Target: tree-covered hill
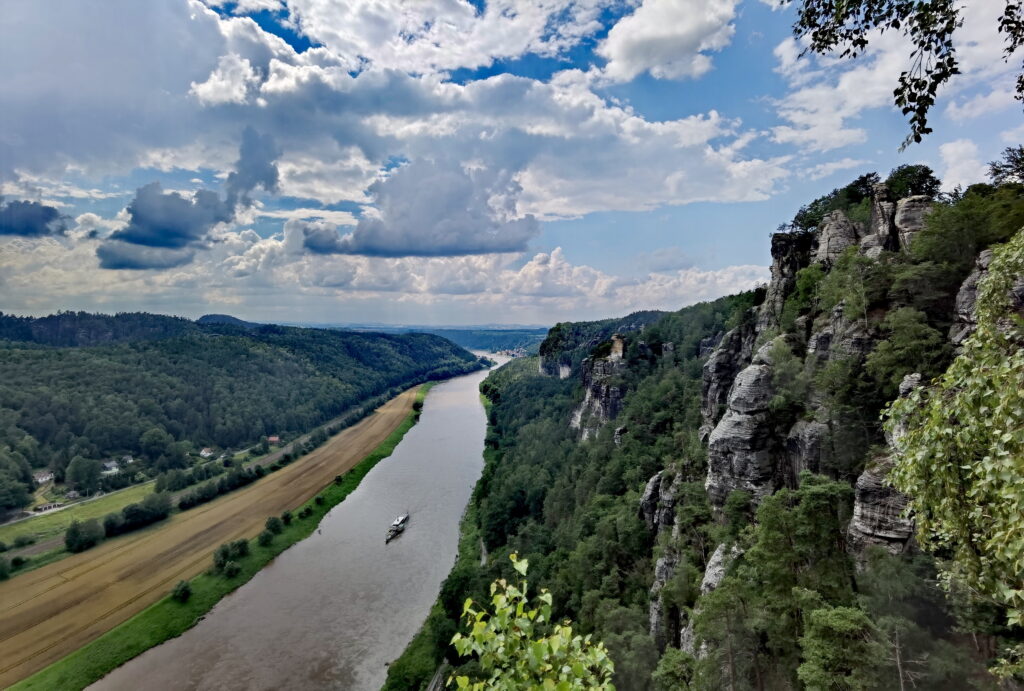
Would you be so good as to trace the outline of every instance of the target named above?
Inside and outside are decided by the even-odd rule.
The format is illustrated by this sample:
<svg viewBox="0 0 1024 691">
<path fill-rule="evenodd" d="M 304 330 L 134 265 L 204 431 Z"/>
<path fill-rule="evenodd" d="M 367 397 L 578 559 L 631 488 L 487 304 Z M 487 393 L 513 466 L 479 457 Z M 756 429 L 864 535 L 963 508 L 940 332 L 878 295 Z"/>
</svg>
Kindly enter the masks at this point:
<svg viewBox="0 0 1024 691">
<path fill-rule="evenodd" d="M 475 357 L 447 340 L 427 334 L 390 335 L 265 326 L 249 329 L 231 325 L 199 325 L 186 320 L 145 314 L 99 315 L 64 313 L 38 319 L 0 317 L 6 341 L 0 341 L 0 499 L 3 509 L 18 505 L 31 485 L 31 469 L 51 467 L 61 480 L 68 463 L 77 456 L 99 459 L 125 454 L 135 455 L 151 471 L 184 465 L 184 450 L 206 446 L 235 447 L 253 443 L 266 435 L 304 432 L 351 407 L 398 387 L 469 371 L 479 366 Z"/>
</svg>

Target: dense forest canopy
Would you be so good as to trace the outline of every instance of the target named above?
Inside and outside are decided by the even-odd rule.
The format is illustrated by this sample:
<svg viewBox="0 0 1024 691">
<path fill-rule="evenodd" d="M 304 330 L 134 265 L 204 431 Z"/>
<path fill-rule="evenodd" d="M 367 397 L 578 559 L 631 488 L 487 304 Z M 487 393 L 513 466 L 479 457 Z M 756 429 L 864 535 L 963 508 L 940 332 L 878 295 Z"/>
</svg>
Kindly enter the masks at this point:
<svg viewBox="0 0 1024 691">
<path fill-rule="evenodd" d="M 82 313 L 63 313 L 37 319 L 0 316 L 0 447 L 0 507 L 23 506 L 34 468 L 52 468 L 60 481 L 73 458 L 100 459 L 129 453 L 140 458 L 151 471 L 162 471 L 185 465 L 185 450 L 204 446 L 235 447 L 257 442 L 264 435 L 301 433 L 376 395 L 426 379 L 441 378 L 477 367 L 476 357 L 442 338 L 424 334 L 375 334 L 270 326 L 246 328 L 225 324 L 201 325 L 182 319 L 145 314 L 94 315 Z"/>
</svg>

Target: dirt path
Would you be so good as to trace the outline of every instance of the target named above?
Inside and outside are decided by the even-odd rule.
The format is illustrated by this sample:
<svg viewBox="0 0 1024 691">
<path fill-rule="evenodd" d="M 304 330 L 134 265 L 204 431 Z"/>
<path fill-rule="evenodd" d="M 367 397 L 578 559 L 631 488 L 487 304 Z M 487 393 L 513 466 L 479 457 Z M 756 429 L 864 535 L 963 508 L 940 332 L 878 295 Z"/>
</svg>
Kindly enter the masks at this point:
<svg viewBox="0 0 1024 691">
<path fill-rule="evenodd" d="M 178 580 L 192 577 L 209 566 L 213 550 L 223 542 L 259 534 L 267 517 L 298 506 L 371 452 L 406 418 L 416 395 L 412 389 L 387 402 L 372 415 L 333 438 L 307 456 L 248 487 L 171 518 L 159 527 L 107 542 L 97 547 L 0 584 L 0 689 L 30 675 L 88 643 L 166 595 Z"/>
</svg>

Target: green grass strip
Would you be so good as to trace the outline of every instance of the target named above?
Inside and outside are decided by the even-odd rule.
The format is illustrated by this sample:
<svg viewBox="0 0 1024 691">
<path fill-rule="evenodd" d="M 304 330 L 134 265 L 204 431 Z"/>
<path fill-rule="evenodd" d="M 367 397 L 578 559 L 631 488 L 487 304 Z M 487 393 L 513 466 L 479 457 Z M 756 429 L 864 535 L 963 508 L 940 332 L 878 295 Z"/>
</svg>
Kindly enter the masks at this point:
<svg viewBox="0 0 1024 691">
<path fill-rule="evenodd" d="M 236 561 L 242 569 L 239 575 L 230 579 L 218 574 L 204 573 L 190 580 L 192 594 L 187 603 L 180 603 L 166 597 L 77 651 L 11 687 L 18 690 L 39 689 L 82 689 L 143 652 L 188 630 L 222 598 L 248 581 L 263 567 L 292 545 L 309 536 L 329 510 L 346 498 L 377 463 L 388 457 L 420 416 L 417 405 L 398 428 L 372 452 L 344 476 L 340 484 L 333 483 L 321 491 L 322 503 L 318 504 L 315 497 L 292 510 L 295 517 L 268 547 L 261 547 L 255 539 L 250 541 L 250 555 Z M 417 393 L 417 401 L 421 404 L 432 384 L 423 385 Z M 297 518 L 298 511 L 307 506 L 313 509 L 312 515 L 304 519 Z"/>
</svg>

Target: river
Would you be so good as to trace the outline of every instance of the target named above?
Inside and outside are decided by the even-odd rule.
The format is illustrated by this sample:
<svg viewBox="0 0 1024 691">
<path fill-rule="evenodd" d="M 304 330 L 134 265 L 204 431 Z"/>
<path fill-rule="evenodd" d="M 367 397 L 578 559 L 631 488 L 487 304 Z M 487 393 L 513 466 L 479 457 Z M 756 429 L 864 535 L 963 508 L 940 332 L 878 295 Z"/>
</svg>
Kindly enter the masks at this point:
<svg viewBox="0 0 1024 691">
<path fill-rule="evenodd" d="M 326 515 L 316 533 L 287 550 L 246 584 L 216 605 L 203 621 L 179 637 L 147 651 L 90 687 L 94 689 L 379 689 L 386 677 L 388 663 L 398 657 L 424 621 L 457 555 L 459 521 L 481 471 L 486 418 L 477 389 L 487 372 L 478 372 L 435 385 L 426 398 L 421 417 L 389 457 L 377 465 L 354 492 Z M 395 516 L 408 510 L 412 515 L 405 533 L 385 547 L 385 531 Z"/>
</svg>

